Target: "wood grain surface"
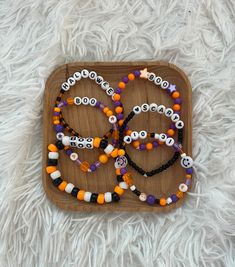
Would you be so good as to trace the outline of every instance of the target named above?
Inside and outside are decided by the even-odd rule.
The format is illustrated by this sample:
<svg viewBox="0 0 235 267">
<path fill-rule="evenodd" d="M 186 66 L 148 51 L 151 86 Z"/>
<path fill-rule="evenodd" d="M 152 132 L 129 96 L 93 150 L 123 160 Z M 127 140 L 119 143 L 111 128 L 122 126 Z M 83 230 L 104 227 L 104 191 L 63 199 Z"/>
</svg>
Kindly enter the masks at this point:
<svg viewBox="0 0 235 267">
<path fill-rule="evenodd" d="M 190 83 L 183 71 L 174 65 L 163 62 L 156 62 L 152 61 L 150 62 L 81 62 L 66 64 L 59 67 L 50 75 L 46 83 L 44 98 L 43 123 L 43 133 L 44 137 L 43 146 L 43 155 L 42 178 L 44 188 L 49 199 L 60 208 L 72 211 L 135 211 L 166 212 L 180 206 L 187 197 L 174 204 L 165 207 L 157 206 L 150 206 L 145 203 L 139 201 L 137 197 L 131 192 L 127 190 L 118 203 L 113 203 L 101 205 L 82 202 L 64 192 L 60 192 L 57 188 L 52 185 L 51 178 L 46 174 L 45 169 L 48 153 L 47 148 L 48 144 L 55 141 L 55 134 L 52 123 L 53 109 L 56 97 L 59 93 L 61 84 L 76 71 L 78 71 L 84 68 L 95 71 L 111 84 L 112 88 L 116 88 L 121 78 L 133 70 L 147 68 L 171 83 L 176 85 L 181 94 L 182 104 L 181 118 L 185 122 L 183 149 L 189 155 L 191 155 L 192 149 L 192 92 Z M 62 150 L 61 152 L 58 166 L 62 174 L 63 179 L 73 183 L 78 187 L 85 190 L 93 192 L 100 192 L 112 191 L 117 183 L 116 179 L 113 159 L 93 173 L 83 173 L 77 165 L 76 166 Z M 90 106 L 72 106 L 64 108 L 63 113 L 65 120 L 84 137 L 90 137 L 101 136 L 109 130 L 110 126 L 105 115 Z M 180 183 L 184 181 L 184 170 L 180 165 L 180 159 L 174 165 L 165 171 L 152 177 L 146 178 L 142 176 L 128 166 L 128 170 L 132 173 L 136 185 L 140 191 L 155 195 L 158 197 L 165 197 L 176 192 Z M 124 106 L 126 115 L 132 110 L 133 106 L 154 102 L 158 104 L 163 104 L 167 107 L 171 107 L 173 103 L 172 98 L 163 90 L 146 80 L 136 79 L 135 81 L 129 82 L 122 94 L 122 102 Z M 149 152 L 145 151 L 137 151 L 129 145 L 127 150 L 133 160 L 146 170 L 151 170 L 161 165 L 173 156 L 174 150 L 164 145 Z M 132 130 L 143 130 L 160 133 L 166 131 L 170 124 L 170 119 L 157 113 L 142 113 L 134 118 L 129 125 Z M 113 104 L 111 99 L 95 82 L 88 79 L 83 79 L 64 94 L 64 98 L 78 96 L 82 97 L 84 96 L 93 97 L 107 105 L 113 110 Z M 86 161 L 93 162 L 97 160 L 100 153 L 98 150 L 87 150 L 77 150 L 80 159 Z"/>
</svg>

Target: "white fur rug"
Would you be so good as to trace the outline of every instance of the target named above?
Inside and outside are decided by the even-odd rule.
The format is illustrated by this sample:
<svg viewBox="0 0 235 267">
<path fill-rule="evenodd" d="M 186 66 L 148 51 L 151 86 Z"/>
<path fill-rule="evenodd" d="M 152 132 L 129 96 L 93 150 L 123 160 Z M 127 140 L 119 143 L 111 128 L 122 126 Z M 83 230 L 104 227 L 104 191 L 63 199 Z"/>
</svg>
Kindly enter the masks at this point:
<svg viewBox="0 0 235 267">
<path fill-rule="evenodd" d="M 72 266 L 91 267 L 98 266 L 151 267 L 202 266 L 235 267 L 235 87 L 235 2 L 231 0 L 186 1 L 124 0 L 70 0 L 66 1 L 18 0 L 0 0 L 0 138 L 1 142 L 0 157 L 0 266 L 27 266 Z M 67 213 L 58 209 L 47 200 L 41 184 L 42 124 L 42 100 L 45 82 L 51 71 L 61 64 L 78 60 L 86 61 L 143 60 L 163 60 L 172 62 L 185 70 L 191 81 L 193 88 L 193 152 L 196 170 L 192 191 L 188 200 L 183 207 L 169 214 L 145 214 L 115 213 L 96 214 L 80 213 Z"/>
</svg>

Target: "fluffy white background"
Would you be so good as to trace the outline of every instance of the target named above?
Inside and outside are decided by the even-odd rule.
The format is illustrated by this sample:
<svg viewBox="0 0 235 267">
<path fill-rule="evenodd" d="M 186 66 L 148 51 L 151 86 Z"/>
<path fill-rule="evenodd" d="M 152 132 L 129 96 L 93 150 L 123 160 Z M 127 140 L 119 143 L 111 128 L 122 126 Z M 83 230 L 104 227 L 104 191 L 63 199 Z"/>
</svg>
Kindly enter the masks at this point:
<svg viewBox="0 0 235 267">
<path fill-rule="evenodd" d="M 234 0 L 196 1 L 116 0 L 62 0 L 58 1 L 52 0 L 0 0 L 0 167 L 0 266 L 82 266 L 122 266 L 126 267 L 151 266 L 202 266 L 235 267 L 235 174 L 234 170 L 235 140 L 235 6 Z M 163 60 L 172 62 L 183 68 L 190 78 L 193 88 L 193 153 L 195 161 L 196 171 L 192 193 L 183 207 L 169 214 L 140 214 L 116 213 L 94 214 L 67 213 L 57 209 L 46 199 L 41 182 L 42 130 L 42 99 L 46 79 L 53 69 L 63 63 L 79 60 L 87 61 L 142 60 Z"/>
</svg>

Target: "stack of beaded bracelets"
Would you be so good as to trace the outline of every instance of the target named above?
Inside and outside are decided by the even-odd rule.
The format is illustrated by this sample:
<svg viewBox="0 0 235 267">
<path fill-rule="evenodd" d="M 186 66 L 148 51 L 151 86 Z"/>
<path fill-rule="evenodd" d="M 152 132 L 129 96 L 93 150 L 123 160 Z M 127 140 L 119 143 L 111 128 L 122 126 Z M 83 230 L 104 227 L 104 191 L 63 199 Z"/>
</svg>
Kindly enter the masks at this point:
<svg viewBox="0 0 235 267">
<path fill-rule="evenodd" d="M 64 191 L 81 201 L 101 204 L 119 201 L 125 190 L 129 188 L 142 201 L 146 201 L 149 205 L 158 204 L 162 206 L 168 205 L 175 202 L 183 196 L 191 182 L 193 160 L 183 152 L 182 146 L 184 122 L 180 118 L 181 103 L 180 94 L 176 89 L 176 87 L 153 73 L 149 73 L 146 68 L 142 70 L 136 70 L 126 76 L 118 83 L 118 87 L 114 90 L 105 79 L 94 71 L 89 71 L 85 69 L 75 73 L 65 82 L 61 85 L 60 93 L 56 98 L 53 116 L 53 123 L 55 128 L 57 141 L 48 146 L 48 163 L 46 169 L 53 183 L 60 191 Z M 61 173 L 57 168 L 59 156 L 59 150 L 64 150 L 71 160 L 77 164 L 82 171 L 91 173 L 112 158 L 116 160 L 114 165 L 118 183 L 112 192 L 100 193 L 94 193 L 80 189 L 71 183 L 62 179 Z M 147 194 L 138 190 L 134 183 L 131 173 L 127 171 L 127 164 L 145 177 L 151 177 L 167 169 L 175 163 L 179 156 L 181 156 L 181 166 L 186 169 L 186 179 L 185 183 L 181 183 L 177 192 L 166 198 L 162 197 L 158 198 L 153 195 Z M 69 126 L 62 114 L 62 109 L 70 105 L 89 105 L 100 110 L 107 116 L 111 126 L 110 130 L 101 137 L 82 137 L 79 133 Z M 152 82 L 171 95 L 174 101 L 172 108 L 167 108 L 163 105 L 143 103 L 141 106 L 134 106 L 132 112 L 124 119 L 124 108 L 121 102 L 121 94 L 128 82 L 137 79 L 135 78 L 146 79 Z M 174 152 L 173 157 L 161 166 L 151 171 L 145 171 L 134 162 L 126 152 L 126 146 L 130 144 L 138 150 L 150 150 L 164 144 L 173 148 Z M 133 117 L 142 112 L 155 112 L 162 114 L 171 119 L 171 123 L 169 128 L 166 133 L 149 133 L 144 130 L 139 132 L 130 130 L 127 124 Z M 95 81 L 112 99 L 114 104 L 114 112 L 108 107 L 94 98 L 82 97 L 67 98 L 66 100 L 61 99 L 67 91 L 83 78 L 88 78 Z M 73 150 L 77 149 L 81 152 L 84 149 L 92 149 L 94 148 L 101 150 L 99 160 L 94 163 L 82 162 L 79 158 L 78 154 Z M 142 143 L 137 139 L 143 140 L 147 138 L 153 138 L 154 142 Z M 178 142 L 173 138 L 177 130 L 178 134 Z M 65 135 L 66 130 L 71 135 Z M 111 143 L 108 138 L 112 138 Z"/>
</svg>

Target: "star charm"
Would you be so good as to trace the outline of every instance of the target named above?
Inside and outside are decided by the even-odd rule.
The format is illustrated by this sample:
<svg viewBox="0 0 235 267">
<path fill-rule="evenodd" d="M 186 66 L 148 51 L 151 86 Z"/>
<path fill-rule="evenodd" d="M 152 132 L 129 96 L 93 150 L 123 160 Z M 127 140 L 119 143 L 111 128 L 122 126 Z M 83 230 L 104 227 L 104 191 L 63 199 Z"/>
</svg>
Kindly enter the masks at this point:
<svg viewBox="0 0 235 267">
<path fill-rule="evenodd" d="M 140 77 L 141 78 L 147 79 L 148 77 L 148 73 L 147 68 L 142 69 L 144 70 L 140 70 L 140 74 L 141 72 Z"/>
<path fill-rule="evenodd" d="M 170 84 L 170 86 L 168 88 L 169 92 L 172 93 L 175 91 L 176 91 L 176 85 L 172 84 Z"/>
</svg>

